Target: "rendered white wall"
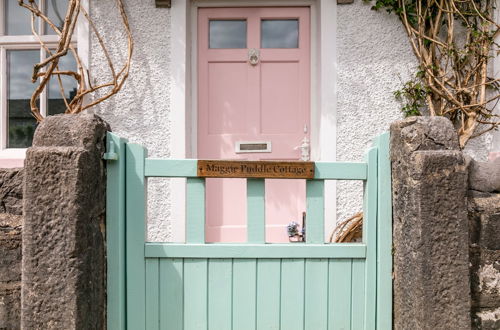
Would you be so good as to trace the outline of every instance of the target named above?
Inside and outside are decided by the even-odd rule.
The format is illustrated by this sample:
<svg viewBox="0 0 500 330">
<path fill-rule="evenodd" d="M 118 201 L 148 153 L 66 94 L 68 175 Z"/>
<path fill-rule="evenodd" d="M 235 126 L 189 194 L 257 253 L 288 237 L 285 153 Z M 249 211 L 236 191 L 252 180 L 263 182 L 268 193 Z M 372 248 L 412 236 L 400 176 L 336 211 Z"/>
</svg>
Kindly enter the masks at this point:
<svg viewBox="0 0 500 330">
<path fill-rule="evenodd" d="M 170 10 L 155 8 L 154 0 L 126 0 L 125 3 L 134 40 L 134 50 L 129 78 L 120 93 L 98 106 L 95 112 L 109 122 L 114 132 L 132 141 L 147 146 L 150 156 L 159 157 L 169 157 L 170 153 L 171 112 L 169 98 L 171 87 L 169 78 L 172 68 L 170 62 Z M 115 2 L 110 0 L 102 1 L 93 0 L 90 4 L 92 16 L 109 47 L 110 55 L 119 62 L 125 58 L 127 47 L 125 36 Z M 171 224 L 166 220 L 170 218 L 170 193 L 168 187 L 168 180 L 162 179 L 149 180 L 148 195 L 148 231 L 150 240 L 155 241 L 168 239 L 172 232 Z M 90 51 L 90 68 L 95 84 L 109 79 L 109 71 L 96 39 L 92 37 Z"/>
<path fill-rule="evenodd" d="M 357 0 L 353 4 L 337 6 L 337 35 L 338 63 L 337 132 L 337 161 L 362 161 L 364 152 L 371 144 L 372 138 L 388 129 L 391 122 L 402 118 L 399 104 L 394 100 L 393 92 L 401 87 L 402 83 L 410 78 L 417 64 L 412 52 L 402 25 L 394 14 L 390 15 L 384 12 L 376 12 L 370 9 L 371 5 Z M 362 210 L 361 183 L 339 181 L 337 193 L 337 220 L 343 220 Z"/>
</svg>

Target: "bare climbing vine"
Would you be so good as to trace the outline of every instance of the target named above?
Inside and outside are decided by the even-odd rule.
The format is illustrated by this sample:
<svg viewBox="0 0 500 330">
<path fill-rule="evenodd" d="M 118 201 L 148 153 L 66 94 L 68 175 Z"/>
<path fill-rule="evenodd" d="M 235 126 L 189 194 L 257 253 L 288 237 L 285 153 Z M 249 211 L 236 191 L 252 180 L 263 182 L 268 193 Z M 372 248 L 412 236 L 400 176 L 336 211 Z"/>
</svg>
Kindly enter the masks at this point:
<svg viewBox="0 0 500 330">
<path fill-rule="evenodd" d="M 372 9 L 376 10 L 385 9 L 399 17 L 408 35 L 410 44 L 419 63 L 419 68 L 414 78 L 404 84 L 402 89 L 395 92 L 395 97 L 404 102 L 402 110 L 407 115 L 420 115 L 425 107 L 431 116 L 445 116 L 453 122 L 458 132 L 462 149 L 470 139 L 496 128 L 500 125 L 500 117 L 492 112 L 500 97 L 499 80 L 489 76 L 489 61 L 498 53 L 498 46 L 495 41 L 500 29 L 500 25 L 495 22 L 493 15 L 495 8 L 495 0 L 364 0 L 368 2 L 374 2 Z"/>
<path fill-rule="evenodd" d="M 127 58 L 118 68 L 110 56 L 103 38 L 89 14 L 82 5 L 80 0 L 68 0 L 68 7 L 62 28 L 57 27 L 41 9 L 34 0 L 18 0 L 18 4 L 31 12 L 31 22 L 32 32 L 48 55 L 47 59 L 35 65 L 32 77 L 32 83 L 40 81 L 32 96 L 30 102 L 31 111 L 38 122 L 42 121 L 43 117 L 37 105 L 37 101 L 51 79 L 57 79 L 60 91 L 66 107 L 65 113 L 78 113 L 98 104 L 118 93 L 121 89 L 129 74 L 133 45 L 133 41 L 128 19 L 122 0 L 115 0 L 127 38 Z M 75 31 L 78 18 L 84 19 L 88 22 L 90 30 L 95 36 L 103 52 L 112 76 L 110 80 L 94 87 L 88 69 L 84 67 L 75 48 L 70 41 Z M 47 24 L 59 37 L 57 46 L 55 50 L 51 50 L 35 29 L 35 22 L 37 17 Z M 76 80 L 77 84 L 76 94 L 70 101 L 66 98 L 61 76 L 67 76 Z M 73 56 L 77 65 L 77 71 L 59 71 L 59 59 L 64 56 Z M 100 90 L 104 90 L 104 94 L 96 99 L 85 103 L 87 96 L 93 95 Z"/>
</svg>

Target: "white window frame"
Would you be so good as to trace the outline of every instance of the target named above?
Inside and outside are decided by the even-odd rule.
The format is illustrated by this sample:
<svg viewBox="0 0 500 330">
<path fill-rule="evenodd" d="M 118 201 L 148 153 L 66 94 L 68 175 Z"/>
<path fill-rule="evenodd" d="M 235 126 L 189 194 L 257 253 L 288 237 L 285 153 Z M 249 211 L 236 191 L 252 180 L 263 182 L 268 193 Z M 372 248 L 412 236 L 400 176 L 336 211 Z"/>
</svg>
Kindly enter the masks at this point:
<svg viewBox="0 0 500 330">
<path fill-rule="evenodd" d="M 5 22 L 3 20 L 6 1 L 12 0 L 0 0 L 0 103 L 0 167 L 10 167 L 9 164 L 13 163 L 18 165 L 22 164 L 22 160 L 25 158 L 26 148 L 7 148 L 8 132 L 7 85 L 7 51 L 12 50 L 40 50 L 40 59 L 46 58 L 46 53 L 41 47 L 37 37 L 30 35 L 4 35 Z M 73 46 L 77 47 L 80 58 L 84 67 L 88 67 L 89 47 L 88 22 L 84 19 L 79 19 L 77 23 L 76 31 L 72 41 Z M 49 47 L 56 47 L 58 43 L 58 35 L 40 35 L 41 39 Z M 47 92 L 45 89 L 40 98 L 40 112 L 44 117 L 47 113 Z M 44 32 L 45 26 L 44 22 L 38 18 L 37 26 L 37 30 Z M 88 11 L 89 7 L 88 0 L 83 0 L 82 5 Z M 39 0 L 40 7 L 43 8 L 48 0 Z"/>
<path fill-rule="evenodd" d="M 173 0 L 170 12 L 171 20 L 171 62 L 170 79 L 171 91 L 170 100 L 171 118 L 171 157 L 179 159 L 197 157 L 197 98 L 197 64 L 196 60 L 197 50 L 197 8 L 202 7 L 215 7 L 306 6 L 311 7 L 311 156 L 313 160 L 336 161 L 337 113 L 337 53 L 336 46 L 337 2 L 332 0 Z M 172 218 L 176 225 L 172 234 L 172 241 L 183 241 L 185 235 L 183 222 L 185 218 L 185 184 L 181 179 L 171 183 L 172 195 Z M 325 233 L 329 232 L 336 218 L 336 181 L 326 181 L 325 186 L 325 197 L 330 201 L 325 208 L 325 225 L 327 229 Z"/>
</svg>

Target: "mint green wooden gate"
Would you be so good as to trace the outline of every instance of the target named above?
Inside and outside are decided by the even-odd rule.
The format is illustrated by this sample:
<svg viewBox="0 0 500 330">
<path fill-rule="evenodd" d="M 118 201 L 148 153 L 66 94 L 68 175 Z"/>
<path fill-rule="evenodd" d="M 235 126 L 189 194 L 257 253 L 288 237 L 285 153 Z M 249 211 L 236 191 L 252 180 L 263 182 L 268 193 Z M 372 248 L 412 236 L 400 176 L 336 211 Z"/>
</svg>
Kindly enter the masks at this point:
<svg viewBox="0 0 500 330">
<path fill-rule="evenodd" d="M 204 179 L 197 177 L 197 160 L 148 159 L 146 149 L 109 133 L 106 157 L 108 161 L 107 212 L 108 274 L 108 329 L 238 330 L 297 329 L 317 330 L 328 329 L 391 329 L 392 311 L 392 248 L 390 164 L 388 152 L 389 138 L 387 133 L 378 137 L 366 154 L 364 162 L 355 163 L 333 162 L 315 162 L 315 179 L 307 181 L 307 243 L 265 244 L 264 197 L 264 179 L 247 179 L 248 217 L 248 242 L 240 244 L 205 244 L 204 228 L 205 218 Z M 164 177 L 187 178 L 186 244 L 146 242 L 146 181 L 147 177 Z M 323 199 L 324 180 L 364 180 L 364 222 L 362 243 L 324 244 L 324 204 L 330 202 Z"/>
</svg>

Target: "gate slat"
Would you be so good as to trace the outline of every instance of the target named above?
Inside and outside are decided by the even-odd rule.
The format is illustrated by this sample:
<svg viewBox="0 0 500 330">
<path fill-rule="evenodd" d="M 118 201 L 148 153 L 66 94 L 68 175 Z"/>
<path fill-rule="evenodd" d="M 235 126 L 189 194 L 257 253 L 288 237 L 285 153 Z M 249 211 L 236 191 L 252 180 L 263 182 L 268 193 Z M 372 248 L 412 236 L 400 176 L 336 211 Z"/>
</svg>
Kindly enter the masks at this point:
<svg viewBox="0 0 500 330">
<path fill-rule="evenodd" d="M 377 267 L 377 329 L 392 329 L 392 229 L 392 211 L 391 168 L 389 153 L 390 136 L 389 132 L 385 132 L 377 138 L 376 143 L 378 147 L 378 182 L 377 201 L 378 205 L 377 212 Z"/>
<path fill-rule="evenodd" d="M 257 263 L 256 259 L 234 259 L 233 264 L 233 298 L 232 302 L 233 314 L 233 330 L 256 330 L 256 302 L 257 290 L 256 285 L 257 267 Z"/>
<path fill-rule="evenodd" d="M 351 301 L 351 329 L 364 329 L 364 315 L 365 285 L 365 261 L 360 259 L 353 259 L 352 264 L 352 275 L 351 292 L 352 296 Z"/>
<path fill-rule="evenodd" d="M 184 297 L 183 290 L 184 286 L 183 279 L 183 259 L 179 259 L 161 258 L 160 263 L 160 330 L 178 330 L 183 329 L 183 303 Z"/>
<path fill-rule="evenodd" d="M 184 330 L 192 330 L 207 329 L 208 324 L 207 313 L 207 296 L 208 292 L 207 283 L 207 278 L 208 274 L 207 267 L 207 259 L 185 259 L 184 264 Z"/>
<path fill-rule="evenodd" d="M 351 309 L 351 259 L 330 259 L 329 262 L 329 322 L 328 329 L 331 330 L 340 330 L 351 329 L 351 317 L 350 313 Z"/>
<path fill-rule="evenodd" d="M 231 330 L 232 324 L 232 259 L 210 259 L 208 265 L 208 330 Z"/>
<path fill-rule="evenodd" d="M 125 140 L 112 133 L 107 132 L 107 152 L 112 152 L 111 143 L 113 143 L 118 159 L 107 161 L 107 178 L 106 219 L 107 261 L 107 329 L 112 330 L 126 328 L 126 280 L 125 275 L 126 271 L 125 260 L 126 235 L 125 230 L 126 213 L 125 192 L 125 163 L 126 159 Z"/>
<path fill-rule="evenodd" d="M 146 189 L 144 173 L 144 162 L 147 152 L 145 148 L 136 144 L 127 144 L 126 155 L 126 254 L 127 308 L 127 328 L 137 330 L 145 329 L 145 307 L 146 303 L 145 280 L 145 257 L 144 245 L 146 233 L 146 224 L 145 220 L 146 212 Z"/>
<path fill-rule="evenodd" d="M 280 329 L 280 312 L 281 270 L 281 259 L 259 259 L 257 265 L 257 329 Z"/>
<path fill-rule="evenodd" d="M 155 258 L 154 259 L 148 258 L 146 261 L 146 330 L 155 330 L 159 329 L 159 263 L 159 259 Z"/>
<path fill-rule="evenodd" d="M 205 179 L 201 178 L 187 178 L 186 189 L 187 189 L 186 208 L 186 243 L 205 243 Z"/>
<path fill-rule="evenodd" d="M 265 243 L 265 179 L 247 179 L 247 243 Z"/>
<path fill-rule="evenodd" d="M 368 164 L 368 178 L 365 184 L 364 191 L 364 208 L 363 231 L 363 242 L 367 245 L 367 249 L 365 273 L 365 289 L 366 293 L 365 302 L 365 330 L 376 329 L 376 292 L 377 274 L 376 270 L 377 264 L 377 247 L 376 242 L 377 236 L 377 148 L 371 148 L 365 155 L 365 159 Z"/>
<path fill-rule="evenodd" d="M 304 265 L 305 259 L 282 259 L 281 286 L 281 329 L 294 330 L 303 330 L 304 322 Z"/>
<path fill-rule="evenodd" d="M 307 180 L 306 187 L 306 206 L 307 204 L 306 213 L 306 243 L 310 244 L 313 243 L 324 243 L 324 180 Z"/>
<path fill-rule="evenodd" d="M 305 266 L 305 307 L 304 311 L 305 315 L 304 330 L 310 330 L 327 329 L 328 319 L 328 259 L 306 259 Z"/>
</svg>

